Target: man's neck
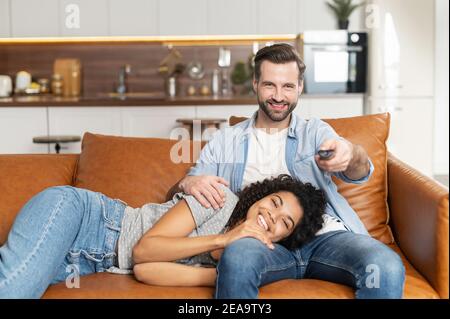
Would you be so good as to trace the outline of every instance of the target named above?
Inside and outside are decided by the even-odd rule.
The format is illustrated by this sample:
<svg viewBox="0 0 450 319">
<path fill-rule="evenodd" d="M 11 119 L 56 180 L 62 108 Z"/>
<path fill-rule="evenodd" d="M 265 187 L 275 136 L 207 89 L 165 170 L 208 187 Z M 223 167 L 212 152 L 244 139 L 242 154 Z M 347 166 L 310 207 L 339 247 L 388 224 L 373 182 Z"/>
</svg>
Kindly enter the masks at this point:
<svg viewBox="0 0 450 319">
<path fill-rule="evenodd" d="M 255 123 L 255 128 L 262 128 L 269 129 L 269 131 L 274 131 L 274 132 L 282 130 L 288 128 L 289 126 L 292 115 L 292 113 L 285 119 L 282 121 L 274 121 L 269 118 L 260 108 L 258 112 Z"/>
</svg>

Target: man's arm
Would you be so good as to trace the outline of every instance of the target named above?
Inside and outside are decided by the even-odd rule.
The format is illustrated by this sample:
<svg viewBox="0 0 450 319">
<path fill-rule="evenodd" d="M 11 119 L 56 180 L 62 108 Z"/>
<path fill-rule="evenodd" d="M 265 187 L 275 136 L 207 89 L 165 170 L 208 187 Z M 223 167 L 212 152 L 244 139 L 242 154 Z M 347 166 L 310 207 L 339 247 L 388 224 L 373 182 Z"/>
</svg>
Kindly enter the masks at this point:
<svg viewBox="0 0 450 319">
<path fill-rule="evenodd" d="M 353 144 L 352 143 L 353 147 L 352 158 L 347 168 L 343 173 L 347 177 L 352 180 L 358 180 L 368 175 L 370 170 L 370 166 L 368 154 L 362 146 Z"/>
</svg>

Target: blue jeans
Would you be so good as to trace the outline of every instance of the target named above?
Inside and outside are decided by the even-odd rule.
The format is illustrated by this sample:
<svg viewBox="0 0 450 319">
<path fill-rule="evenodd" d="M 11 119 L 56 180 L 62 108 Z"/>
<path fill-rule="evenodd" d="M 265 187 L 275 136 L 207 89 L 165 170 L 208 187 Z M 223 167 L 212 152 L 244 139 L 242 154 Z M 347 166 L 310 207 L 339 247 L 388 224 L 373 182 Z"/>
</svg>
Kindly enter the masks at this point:
<svg viewBox="0 0 450 319">
<path fill-rule="evenodd" d="M 318 236 L 297 250 L 290 251 L 277 243 L 273 252 L 257 239 L 251 238 L 245 238 L 235 241 L 225 249 L 217 267 L 217 277 L 215 297 L 221 299 L 258 298 L 258 287 L 283 279 L 319 279 L 349 286 L 355 288 L 355 297 L 364 299 L 375 298 L 402 298 L 405 276 L 405 269 L 400 256 L 387 246 L 369 236 L 361 235 L 346 231 L 333 231 Z"/>
<path fill-rule="evenodd" d="M 113 266 L 116 254 L 115 247 L 119 236 L 122 218 L 126 205 L 119 200 L 111 199 L 102 194 L 69 186 L 50 187 L 38 194 L 25 204 L 17 216 L 6 242 L 0 249 L 0 298 L 38 298 L 42 296 L 50 284 L 68 280 L 68 276 L 72 276 L 71 282 L 75 283 L 75 276 L 80 276 L 96 272 L 101 272 Z"/>
</svg>

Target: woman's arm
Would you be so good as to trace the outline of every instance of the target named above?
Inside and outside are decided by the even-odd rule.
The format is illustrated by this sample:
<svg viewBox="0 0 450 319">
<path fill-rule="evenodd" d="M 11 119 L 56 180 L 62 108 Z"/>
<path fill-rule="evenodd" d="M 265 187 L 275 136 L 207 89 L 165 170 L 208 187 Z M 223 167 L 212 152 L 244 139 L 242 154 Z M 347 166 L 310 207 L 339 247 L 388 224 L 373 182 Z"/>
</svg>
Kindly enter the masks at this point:
<svg viewBox="0 0 450 319">
<path fill-rule="evenodd" d="M 138 281 L 151 285 L 166 286 L 215 286 L 216 276 L 216 268 L 209 268 L 197 267 L 169 262 L 154 262 L 150 263 L 143 263 L 135 265 L 133 270 L 135 276 Z"/>
<path fill-rule="evenodd" d="M 136 264 L 150 262 L 155 262 L 174 261 L 179 259 L 191 257 L 209 251 L 224 247 L 224 241 L 221 235 L 200 236 L 191 238 L 187 237 L 196 227 L 194 219 L 189 207 L 184 199 L 173 206 L 151 229 L 150 228 L 138 242 L 133 249 L 133 259 Z"/>
</svg>

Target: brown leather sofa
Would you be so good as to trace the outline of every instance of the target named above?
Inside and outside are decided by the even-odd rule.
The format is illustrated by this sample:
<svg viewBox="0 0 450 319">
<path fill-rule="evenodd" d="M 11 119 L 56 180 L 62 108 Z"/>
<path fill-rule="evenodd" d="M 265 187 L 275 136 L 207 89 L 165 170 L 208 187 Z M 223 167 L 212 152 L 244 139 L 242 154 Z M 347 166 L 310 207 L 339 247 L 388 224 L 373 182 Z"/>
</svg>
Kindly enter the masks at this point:
<svg viewBox="0 0 450 319">
<path fill-rule="evenodd" d="M 405 164 L 387 152 L 385 144 L 389 130 L 389 113 L 344 119 L 327 120 L 341 136 L 365 147 L 375 166 L 375 171 L 370 181 L 360 186 L 347 184 L 335 180 L 341 192 L 361 218 L 372 236 L 386 244 L 402 256 L 406 269 L 406 278 L 404 298 L 448 298 L 449 267 L 448 189 Z M 85 133 L 81 154 L 65 155 L 0 155 L 0 246 L 4 243 L 16 215 L 20 209 L 32 196 L 48 187 L 58 185 L 72 185 L 101 192 L 113 198 L 120 198 L 132 206 L 138 207 L 148 202 L 163 202 L 171 186 L 184 176 L 195 157 L 192 143 L 160 139 L 114 137 Z M 214 289 L 205 287 L 184 288 L 178 287 L 160 287 L 144 285 L 136 281 L 133 276 L 99 273 L 81 277 L 80 288 L 69 289 L 62 283 L 49 287 L 43 298 L 212 298 Z M 350 287 L 318 280 L 284 280 L 260 288 L 260 298 L 354 298 L 354 292 Z M 179 149 L 183 147 L 190 152 L 190 162 L 174 164 L 169 157 L 174 146 Z"/>
</svg>

